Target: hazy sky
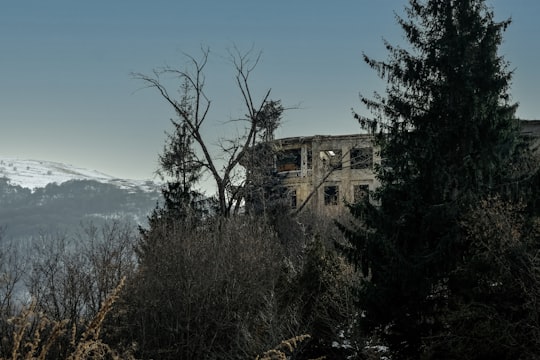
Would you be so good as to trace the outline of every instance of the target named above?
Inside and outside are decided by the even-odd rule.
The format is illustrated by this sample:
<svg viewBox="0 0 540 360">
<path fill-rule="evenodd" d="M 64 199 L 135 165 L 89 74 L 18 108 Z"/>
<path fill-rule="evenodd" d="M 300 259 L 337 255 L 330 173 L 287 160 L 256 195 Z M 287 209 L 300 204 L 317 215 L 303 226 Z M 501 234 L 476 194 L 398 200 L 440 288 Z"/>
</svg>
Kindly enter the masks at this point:
<svg viewBox="0 0 540 360">
<path fill-rule="evenodd" d="M 262 58 L 252 77 L 251 88 L 257 96 L 272 88 L 272 99 L 281 99 L 284 105 L 298 108 L 286 113 L 278 137 L 324 134 L 358 133 L 358 127 L 351 115 L 351 108 L 365 113 L 358 100 L 358 93 L 368 94 L 385 87 L 361 58 L 362 52 L 379 59 L 386 59 L 382 37 L 394 44 L 404 44 L 402 33 L 395 23 L 394 11 L 401 13 L 406 0 L 338 0 L 334 1 L 288 0 L 261 1 L 253 0 L 157 0 L 153 1 L 125 0 L 76 1 L 72 0 L 18 0 L 1 2 L 0 17 L 0 155 L 65 162 L 126 178 L 151 178 L 157 167 L 157 157 L 163 146 L 173 112 L 152 89 L 138 90 L 143 84 L 130 76 L 131 72 L 151 73 L 152 69 L 167 65 L 184 69 L 184 52 L 198 58 L 201 46 L 208 46 L 212 52 L 206 75 L 207 91 L 214 104 L 204 131 L 211 139 L 226 133 L 223 123 L 244 114 L 230 64 L 226 60 L 227 49 L 235 45 L 242 51 L 253 47 L 263 52 Z M 494 5 L 497 20 L 512 16 L 513 23 L 506 33 L 501 51 L 515 70 L 512 89 L 513 99 L 520 103 L 518 117 L 539 120 L 540 52 L 540 0 L 494 0 L 487 3 Z"/>
</svg>

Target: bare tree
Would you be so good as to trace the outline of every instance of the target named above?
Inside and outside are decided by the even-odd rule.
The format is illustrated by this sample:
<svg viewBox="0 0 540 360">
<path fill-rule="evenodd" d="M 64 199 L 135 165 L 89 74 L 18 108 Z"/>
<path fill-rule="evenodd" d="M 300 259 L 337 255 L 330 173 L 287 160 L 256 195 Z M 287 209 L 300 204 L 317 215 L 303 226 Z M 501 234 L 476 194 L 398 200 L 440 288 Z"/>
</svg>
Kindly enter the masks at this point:
<svg viewBox="0 0 540 360">
<path fill-rule="evenodd" d="M 259 140 L 258 131 L 262 129 L 275 129 L 275 124 L 268 126 L 264 115 L 268 113 L 268 104 L 273 103 L 269 98 L 270 90 L 266 91 L 261 99 L 256 100 L 253 95 L 249 83 L 250 77 L 260 59 L 261 53 L 254 55 L 252 50 L 242 53 L 236 48 L 229 51 L 229 58 L 234 69 L 236 85 L 240 93 L 245 109 L 244 117 L 232 121 L 245 121 L 243 132 L 234 138 L 220 141 L 220 148 L 223 166 L 211 150 L 209 140 L 203 136 L 202 129 L 209 116 L 211 101 L 205 93 L 205 68 L 208 62 L 210 52 L 208 48 L 203 48 L 199 59 L 186 54 L 188 70 L 180 70 L 169 67 L 154 70 L 152 75 L 137 73 L 133 74 L 134 78 L 141 80 L 149 87 L 156 89 L 163 99 L 173 108 L 185 129 L 198 148 L 197 161 L 201 167 L 210 173 L 217 190 L 218 211 L 221 216 L 228 216 L 239 209 L 239 205 L 243 198 L 243 178 L 239 178 L 241 163 L 251 147 Z M 161 79 L 165 76 L 173 76 L 180 81 L 182 96 L 178 99 L 174 97 Z"/>
<path fill-rule="evenodd" d="M 140 256 L 138 269 L 128 284 L 119 305 L 118 322 L 121 326 L 116 343 L 130 344 L 135 341 L 139 346 L 138 358 L 180 359 L 228 359 L 251 358 L 285 336 L 290 337 L 287 327 L 287 319 L 280 320 L 279 305 L 276 294 L 282 269 L 282 248 L 272 228 L 258 218 L 247 216 L 239 216 L 210 222 L 194 228 L 185 222 L 177 221 L 173 227 L 163 221 L 147 235 L 153 238 L 151 247 Z"/>
<path fill-rule="evenodd" d="M 0 226 L 0 316 L 2 316 L 10 313 L 13 307 L 15 300 L 15 294 L 17 286 L 20 282 L 25 271 L 24 266 L 24 261 L 22 261 L 22 256 L 13 242 L 8 242 L 3 236 L 4 228 Z"/>
<path fill-rule="evenodd" d="M 12 339 L 13 325 L 10 320 L 17 312 L 17 305 L 20 305 L 19 290 L 22 279 L 25 273 L 25 261 L 17 246 L 13 242 L 9 241 L 3 236 L 5 228 L 0 225 L 0 358 L 8 355 L 9 346 L 7 345 Z"/>
<path fill-rule="evenodd" d="M 80 234 L 74 239 L 64 234 L 42 234 L 39 239 L 35 240 L 33 249 L 34 255 L 30 265 L 31 269 L 26 280 L 26 286 L 31 296 L 35 299 L 38 309 L 53 319 L 58 320 L 70 319 L 71 323 L 76 323 L 82 319 L 90 319 L 97 314 L 101 305 L 115 288 L 123 277 L 133 273 L 135 266 L 135 257 L 133 251 L 135 240 L 134 227 L 130 224 L 114 220 L 99 227 L 91 223 L 82 225 Z"/>
</svg>

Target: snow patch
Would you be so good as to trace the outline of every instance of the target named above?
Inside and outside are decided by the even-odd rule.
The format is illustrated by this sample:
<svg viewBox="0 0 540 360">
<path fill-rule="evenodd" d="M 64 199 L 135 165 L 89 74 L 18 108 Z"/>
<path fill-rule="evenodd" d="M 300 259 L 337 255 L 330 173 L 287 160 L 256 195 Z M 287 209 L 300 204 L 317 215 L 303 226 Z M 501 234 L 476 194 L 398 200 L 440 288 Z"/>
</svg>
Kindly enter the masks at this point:
<svg viewBox="0 0 540 360">
<path fill-rule="evenodd" d="M 13 157 L 8 157 L 0 156 L 0 178 L 7 178 L 10 184 L 19 186 L 33 190 L 44 187 L 51 183 L 60 184 L 72 180 L 93 180 L 101 183 L 112 184 L 124 189 L 136 191 L 141 190 L 147 192 L 159 190 L 160 185 L 151 180 L 136 180 L 120 179 L 103 173 L 98 171 L 86 169 L 67 164 L 57 162 L 38 160 L 20 159 Z"/>
</svg>

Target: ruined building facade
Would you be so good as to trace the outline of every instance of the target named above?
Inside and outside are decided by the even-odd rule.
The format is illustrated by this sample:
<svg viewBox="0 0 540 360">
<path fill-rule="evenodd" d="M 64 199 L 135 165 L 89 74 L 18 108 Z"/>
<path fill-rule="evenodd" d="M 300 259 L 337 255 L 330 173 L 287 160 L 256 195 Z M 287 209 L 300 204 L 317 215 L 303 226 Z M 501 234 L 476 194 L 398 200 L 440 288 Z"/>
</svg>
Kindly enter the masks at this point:
<svg viewBox="0 0 540 360">
<path fill-rule="evenodd" d="M 379 153 L 373 144 L 373 136 L 366 134 L 352 135 L 291 137 L 271 141 L 272 155 L 271 168 L 278 185 L 283 190 L 291 208 L 295 209 L 304 206 L 320 214 L 336 215 L 345 209 L 345 202 L 354 203 L 368 195 L 368 191 L 376 189 L 379 185 L 374 172 L 374 165 L 381 162 Z M 531 146 L 534 152 L 540 156 L 540 121 L 525 121 L 520 122 L 522 135 L 532 139 Z"/>
<path fill-rule="evenodd" d="M 344 207 L 345 202 L 353 203 L 368 195 L 368 190 L 374 190 L 378 185 L 373 170 L 373 165 L 379 161 L 378 152 L 374 149 L 371 136 L 364 134 L 356 135 L 295 137 L 280 139 L 273 142 L 276 153 L 275 162 L 275 170 L 281 184 L 285 187 L 291 207 L 298 208 L 304 204 L 316 212 L 330 215 L 339 213 Z"/>
</svg>

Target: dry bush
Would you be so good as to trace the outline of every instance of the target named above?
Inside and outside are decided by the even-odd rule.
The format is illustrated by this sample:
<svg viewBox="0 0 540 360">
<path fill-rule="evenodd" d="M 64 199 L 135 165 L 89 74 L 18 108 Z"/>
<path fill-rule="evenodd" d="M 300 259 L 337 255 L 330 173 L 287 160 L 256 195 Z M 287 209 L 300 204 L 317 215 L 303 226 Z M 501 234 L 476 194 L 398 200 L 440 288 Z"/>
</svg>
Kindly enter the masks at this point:
<svg viewBox="0 0 540 360">
<path fill-rule="evenodd" d="M 292 356 L 302 342 L 310 339 L 310 335 L 305 334 L 288 339 L 283 341 L 276 347 L 265 352 L 261 355 L 256 357 L 255 360 L 286 360 Z"/>
<path fill-rule="evenodd" d="M 120 300 L 120 309 L 107 324 L 108 341 L 127 348 L 136 343 L 138 347 L 136 357 L 162 359 L 226 359 L 253 358 L 281 341 L 311 331 L 314 335 L 310 342 L 295 352 L 295 359 L 312 358 L 328 354 L 331 359 L 344 349 L 336 349 L 335 345 L 350 344 L 350 333 L 355 314 L 351 283 L 355 278 L 354 271 L 332 248 L 334 237 L 341 235 L 330 222 L 315 218 L 298 219 L 283 213 L 283 218 L 270 224 L 262 217 L 243 216 L 191 221 L 166 218 L 155 222 L 150 230 L 143 232 L 138 246 L 139 266 L 129 282 Z"/>
<path fill-rule="evenodd" d="M 283 333 L 277 318 L 277 300 L 275 292 L 283 265 L 281 249 L 273 231 L 264 222 L 246 216 L 227 219 L 222 218 L 202 224 L 192 225 L 184 221 L 164 221 L 154 226 L 140 242 L 140 263 L 138 271 L 126 289 L 121 314 L 112 324 L 118 339 L 128 345 L 133 342 L 138 343 L 140 350 L 139 355 L 144 358 L 177 359 L 220 359 L 253 357 L 279 341 Z"/>
<path fill-rule="evenodd" d="M 9 320 L 13 327 L 12 343 L 8 344 L 10 348 L 10 357 L 1 357 L 0 360 L 12 360 L 25 359 L 29 360 L 62 359 L 74 360 L 91 359 L 99 360 L 104 359 L 132 359 L 131 354 L 123 354 L 122 356 L 109 346 L 101 341 L 100 334 L 104 319 L 111 310 L 124 284 L 123 278 L 120 283 L 112 293 L 104 302 L 94 318 L 88 323 L 69 326 L 69 320 L 54 320 L 38 310 L 35 301 L 29 307 L 22 309 L 19 315 Z M 71 337 L 68 346 L 63 340 L 67 336 Z M 82 334 L 77 331 L 77 327 L 83 328 Z"/>
<path fill-rule="evenodd" d="M 65 234 L 43 234 L 33 242 L 33 257 L 30 263 L 31 270 L 26 280 L 26 285 L 29 293 L 36 300 L 38 310 L 43 312 L 50 318 L 58 321 L 68 319 L 71 325 L 81 319 L 92 319 L 98 312 L 101 305 L 122 278 L 133 272 L 136 264 L 133 249 L 136 237 L 134 231 L 135 227 L 130 224 L 114 220 L 99 227 L 91 223 L 85 224 L 81 227 L 81 232 L 74 237 L 69 237 Z"/>
<path fill-rule="evenodd" d="M 74 238 L 61 234 L 42 234 L 39 239 L 34 239 L 33 246 L 23 261 L 14 247 L 0 247 L 0 357 L 9 358 L 12 354 L 12 347 L 24 352 L 30 359 L 37 351 L 30 351 L 28 347 L 32 344 L 49 358 L 65 358 L 70 345 L 73 341 L 64 329 L 69 328 L 71 333 L 80 335 L 87 327 L 87 323 L 100 314 L 104 314 L 102 306 L 123 277 L 132 272 L 136 264 L 133 250 L 134 240 L 134 227 L 127 223 L 112 221 L 99 228 L 90 224 L 83 226 L 80 234 Z M 28 302 L 31 297 L 34 304 L 23 312 L 23 305 Z M 18 344 L 16 333 L 24 340 L 26 345 Z M 93 346 L 98 346 L 101 342 L 94 341 Z M 20 332 L 14 331 L 16 324 Z M 43 352 L 47 343 L 49 347 Z M 17 296 L 13 296 L 16 289 Z M 17 319 L 24 322 L 17 323 Z"/>
</svg>

